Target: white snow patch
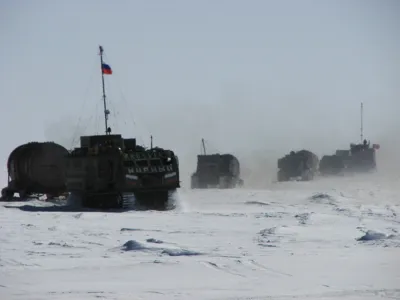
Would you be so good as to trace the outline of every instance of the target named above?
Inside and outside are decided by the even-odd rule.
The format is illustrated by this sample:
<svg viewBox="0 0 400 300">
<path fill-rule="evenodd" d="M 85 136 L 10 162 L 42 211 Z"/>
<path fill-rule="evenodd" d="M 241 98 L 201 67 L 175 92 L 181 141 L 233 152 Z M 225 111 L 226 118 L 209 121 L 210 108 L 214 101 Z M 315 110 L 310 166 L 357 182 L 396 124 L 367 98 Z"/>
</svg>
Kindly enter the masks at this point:
<svg viewBox="0 0 400 300">
<path fill-rule="evenodd" d="M 272 185 L 266 190 L 235 189 L 229 190 L 180 190 L 178 195 L 184 208 L 163 212 L 150 211 L 102 212 L 63 209 L 56 204 L 32 200 L 26 202 L 0 203 L 0 241 L 1 245 L 0 298 L 21 300 L 40 299 L 195 299 L 344 299 L 400 299 L 398 257 L 400 224 L 399 213 L 399 184 L 383 184 L 376 178 L 339 178 L 315 180 L 306 184 L 294 182 Z"/>
</svg>

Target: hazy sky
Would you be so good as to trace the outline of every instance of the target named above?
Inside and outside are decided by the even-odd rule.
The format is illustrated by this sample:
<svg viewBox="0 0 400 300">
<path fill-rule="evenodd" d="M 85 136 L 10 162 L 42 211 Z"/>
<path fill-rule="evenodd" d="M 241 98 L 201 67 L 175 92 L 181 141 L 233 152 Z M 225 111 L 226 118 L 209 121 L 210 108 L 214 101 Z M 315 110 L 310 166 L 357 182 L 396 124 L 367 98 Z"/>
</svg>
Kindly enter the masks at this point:
<svg viewBox="0 0 400 300">
<path fill-rule="evenodd" d="M 2 146 L 0 150 L 5 180 L 7 158 L 12 148 L 29 141 L 51 139 L 70 147 L 72 140 L 82 134 L 102 133 L 103 127 L 101 93 L 101 80 L 98 45 L 105 48 L 105 62 L 112 67 L 114 74 L 106 77 L 106 87 L 112 113 L 110 121 L 114 132 L 138 137 L 139 141 L 149 143 L 149 135 L 153 134 L 156 144 L 176 150 L 186 171 L 193 169 L 202 136 L 209 141 L 210 149 L 245 156 L 252 152 L 282 154 L 292 149 L 308 147 L 319 155 L 349 146 L 350 141 L 359 141 L 360 129 L 359 105 L 363 100 L 365 108 L 365 135 L 373 142 L 388 143 L 389 133 L 400 139 L 400 34 L 400 0 L 343 0 L 217 1 L 119 1 L 84 0 L 14 1 L 0 1 L 1 62 L 0 83 Z M 74 131 L 79 121 L 81 130 Z"/>
</svg>

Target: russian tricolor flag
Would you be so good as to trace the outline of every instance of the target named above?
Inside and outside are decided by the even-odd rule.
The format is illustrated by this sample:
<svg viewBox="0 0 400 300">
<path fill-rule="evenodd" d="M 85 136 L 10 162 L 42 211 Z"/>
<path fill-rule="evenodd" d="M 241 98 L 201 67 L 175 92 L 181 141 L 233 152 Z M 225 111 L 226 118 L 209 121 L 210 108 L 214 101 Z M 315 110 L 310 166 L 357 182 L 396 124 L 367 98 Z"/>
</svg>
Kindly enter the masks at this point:
<svg viewBox="0 0 400 300">
<path fill-rule="evenodd" d="M 110 66 L 104 63 L 102 65 L 102 70 L 103 74 L 107 74 L 110 75 L 112 74 L 112 70 Z"/>
</svg>

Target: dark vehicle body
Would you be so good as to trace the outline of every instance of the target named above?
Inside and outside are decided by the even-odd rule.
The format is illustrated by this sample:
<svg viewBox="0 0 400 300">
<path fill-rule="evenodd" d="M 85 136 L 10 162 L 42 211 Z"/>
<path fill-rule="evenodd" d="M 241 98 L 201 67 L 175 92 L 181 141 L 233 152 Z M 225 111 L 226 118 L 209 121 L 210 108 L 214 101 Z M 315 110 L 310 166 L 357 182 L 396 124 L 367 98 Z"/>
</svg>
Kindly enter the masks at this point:
<svg viewBox="0 0 400 300">
<path fill-rule="evenodd" d="M 340 156 L 335 154 L 336 155 L 325 155 L 321 158 L 319 166 L 319 171 L 321 175 L 337 175 L 341 173 L 342 173 L 345 168 L 345 160 L 344 158 Z"/>
<path fill-rule="evenodd" d="M 288 181 L 294 178 L 299 179 L 303 181 L 308 181 L 313 179 L 318 169 L 319 160 L 318 156 L 310 151 L 306 150 L 301 150 L 296 152 L 292 151 L 288 154 L 278 160 L 278 169 L 277 180 L 281 182 L 282 181 Z"/>
<path fill-rule="evenodd" d="M 350 144 L 350 150 L 337 150 L 335 154 L 328 156 L 324 156 L 321 161 L 324 161 L 324 163 L 320 165 L 320 171 L 321 175 L 331 175 L 344 174 L 345 172 L 360 173 L 368 172 L 376 170 L 376 150 L 379 149 L 379 145 L 375 144 L 371 147 L 369 142 L 368 144 L 366 140 L 364 142 L 359 144 Z"/>
<path fill-rule="evenodd" d="M 46 194 L 48 197 L 53 196 L 60 196 L 66 192 L 65 177 L 65 172 L 64 157 L 68 154 L 68 150 L 62 146 L 53 142 L 31 142 L 19 146 L 13 150 L 9 156 L 7 163 L 8 177 L 8 186 L 2 189 L 2 200 L 12 200 L 15 193 L 19 194 L 20 198 L 25 198 L 35 194 Z"/>
<path fill-rule="evenodd" d="M 124 139 L 118 134 L 110 135 L 81 136 L 81 144 L 79 148 L 75 148 L 66 158 L 66 181 L 67 189 L 74 197 L 78 197 L 84 207 L 97 208 L 129 208 L 136 206 L 161 210 L 169 209 L 172 195 L 180 187 L 178 158 L 173 151 L 160 148 L 145 149 L 144 147 L 136 145 L 136 138 Z"/>
<path fill-rule="evenodd" d="M 197 165 L 196 172 L 193 173 L 191 177 L 191 189 L 218 188 L 224 189 L 228 188 L 232 188 L 243 185 L 243 181 L 240 177 L 240 164 L 238 159 L 233 154 L 207 154 L 197 156 Z"/>
</svg>

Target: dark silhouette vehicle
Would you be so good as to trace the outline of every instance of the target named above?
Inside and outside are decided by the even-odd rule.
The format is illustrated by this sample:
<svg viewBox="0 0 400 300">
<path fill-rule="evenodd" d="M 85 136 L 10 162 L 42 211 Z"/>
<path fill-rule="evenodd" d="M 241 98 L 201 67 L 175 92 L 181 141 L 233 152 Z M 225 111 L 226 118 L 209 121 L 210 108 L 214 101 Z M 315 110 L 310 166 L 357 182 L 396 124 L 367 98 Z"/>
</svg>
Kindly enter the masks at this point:
<svg viewBox="0 0 400 300">
<path fill-rule="evenodd" d="M 224 189 L 234 188 L 238 186 L 242 186 L 244 182 L 240 177 L 240 164 L 238 159 L 233 154 L 207 154 L 204 139 L 202 139 L 203 154 L 197 155 L 197 164 L 196 171 L 191 176 L 191 188 L 194 189 L 217 188 Z"/>
<path fill-rule="evenodd" d="M 225 189 L 243 185 L 243 181 L 240 177 L 240 164 L 238 159 L 233 154 L 212 154 L 206 155 L 197 155 L 197 167 L 195 172 L 191 176 L 191 189 L 218 188 Z"/>
<path fill-rule="evenodd" d="M 334 175 L 348 173 L 348 172 L 355 173 L 363 173 L 368 172 L 375 171 L 377 167 L 376 158 L 376 151 L 381 147 L 377 144 L 373 144 L 372 147 L 368 141 L 364 139 L 363 143 L 355 144 L 350 144 L 350 150 L 337 150 L 334 155 L 326 156 L 322 158 L 319 171 L 321 175 Z"/>
<path fill-rule="evenodd" d="M 13 199 L 15 192 L 19 194 L 21 200 L 34 195 L 45 195 L 49 198 L 61 196 L 66 192 L 65 177 L 65 172 L 64 157 L 68 154 L 68 150 L 59 144 L 52 142 L 31 142 L 19 146 L 13 150 L 9 156 L 7 163 L 8 179 L 8 183 L 7 187 L 3 188 L 1 197 L 3 201 L 9 201 Z"/>
<path fill-rule="evenodd" d="M 81 206 L 91 208 L 114 209 L 139 208 L 163 210 L 175 208 L 174 194 L 180 186 L 179 173 L 179 163 L 178 158 L 173 151 L 152 146 L 148 149 L 142 146 L 136 145 L 136 138 L 124 138 L 119 134 L 111 134 L 111 129 L 108 125 L 108 119 L 110 112 L 107 108 L 104 79 L 104 74 L 110 75 L 113 73 L 111 67 L 103 62 L 103 47 L 99 45 L 100 53 L 100 63 L 102 74 L 102 83 L 105 129 L 105 135 L 80 136 L 80 146 L 71 151 L 65 158 L 66 168 L 66 184 L 67 190 L 70 194 L 70 201 L 79 202 Z"/>
<path fill-rule="evenodd" d="M 278 168 L 277 179 L 279 182 L 292 180 L 292 179 L 304 181 L 308 181 L 313 179 L 316 174 L 318 170 L 319 159 L 317 155 L 310 151 L 306 150 L 301 150 L 296 152 L 292 151 L 288 154 L 278 160 Z"/>
<path fill-rule="evenodd" d="M 81 136 L 81 146 L 73 150 L 66 158 L 66 181 L 67 189 L 76 202 L 78 199 L 83 207 L 94 208 L 115 209 L 141 208 L 163 210 L 172 209 L 174 205 L 174 192 L 180 187 L 178 158 L 173 151 L 156 147 L 147 149 L 136 144 L 136 138 L 123 139 L 119 134 L 109 135 Z"/>
</svg>

